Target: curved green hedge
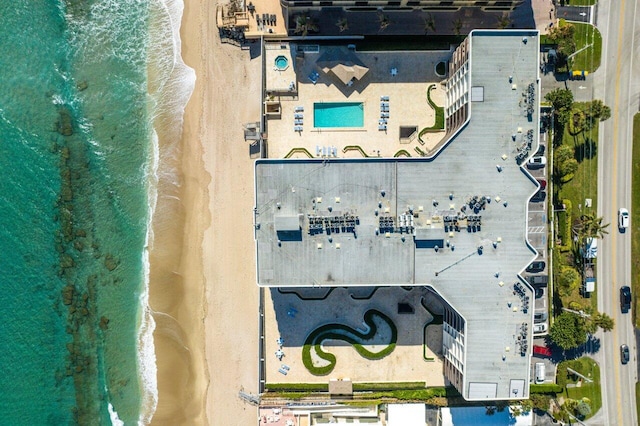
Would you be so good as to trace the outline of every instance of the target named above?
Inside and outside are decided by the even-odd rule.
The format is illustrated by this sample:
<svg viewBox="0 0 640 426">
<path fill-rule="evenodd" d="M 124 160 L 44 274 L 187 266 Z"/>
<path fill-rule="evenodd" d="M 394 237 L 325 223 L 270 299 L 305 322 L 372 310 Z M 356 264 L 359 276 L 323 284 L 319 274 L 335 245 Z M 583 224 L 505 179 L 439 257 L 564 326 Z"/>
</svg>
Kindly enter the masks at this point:
<svg viewBox="0 0 640 426">
<path fill-rule="evenodd" d="M 403 156 L 407 157 L 411 157 L 410 153 L 407 151 L 403 149 L 400 150 L 394 154 L 394 157 L 399 157 Z"/>
<path fill-rule="evenodd" d="M 342 340 L 352 345 L 358 354 L 367 359 L 374 360 L 380 359 L 390 354 L 395 348 L 397 340 L 397 328 L 390 318 L 376 309 L 371 309 L 364 313 L 364 322 L 369 328 L 369 333 L 363 334 L 343 324 L 327 324 L 317 328 L 310 333 L 306 339 L 303 348 L 302 357 L 303 363 L 309 372 L 315 375 L 327 375 L 335 368 L 336 358 L 333 354 L 323 351 L 321 347 L 322 342 L 326 340 Z M 391 328 L 391 341 L 387 347 L 378 352 L 372 352 L 362 346 L 362 342 L 370 339 L 375 336 L 377 332 L 377 328 L 373 320 L 374 315 L 380 318 Z M 330 363 L 327 365 L 318 367 L 313 364 L 311 353 L 312 348 L 316 351 L 317 355 L 322 359 Z"/>
<path fill-rule="evenodd" d="M 360 146 L 356 145 L 348 145 L 350 146 L 345 146 L 343 149 L 343 153 L 346 153 L 353 150 L 357 151 L 365 158 L 369 156 L 365 153 L 365 152 Z"/>
<path fill-rule="evenodd" d="M 420 131 L 418 137 L 421 142 L 422 140 L 422 136 L 426 133 L 435 132 L 439 132 L 444 130 L 445 124 L 444 112 L 444 108 L 439 106 L 435 104 L 431 98 L 430 94 L 431 90 L 436 88 L 436 84 L 431 84 L 427 90 L 427 100 L 429 104 L 433 109 L 435 113 L 435 121 L 433 126 L 424 128 Z"/>
<path fill-rule="evenodd" d="M 294 148 L 286 154 L 284 158 L 289 158 L 295 154 L 297 153 L 301 153 L 306 155 L 310 158 L 314 158 L 312 154 L 305 148 L 301 147 L 296 147 L 298 148 Z"/>
</svg>

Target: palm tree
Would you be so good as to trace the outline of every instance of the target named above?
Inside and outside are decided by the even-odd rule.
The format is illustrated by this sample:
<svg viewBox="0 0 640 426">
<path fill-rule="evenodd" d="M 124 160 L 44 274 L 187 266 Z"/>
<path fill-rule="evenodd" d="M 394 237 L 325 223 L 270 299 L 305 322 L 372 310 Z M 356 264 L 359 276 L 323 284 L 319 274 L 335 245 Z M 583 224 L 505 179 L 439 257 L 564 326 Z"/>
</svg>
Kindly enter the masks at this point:
<svg viewBox="0 0 640 426">
<path fill-rule="evenodd" d="M 504 29 L 508 27 L 511 23 L 508 13 L 503 13 L 498 19 L 498 28 L 500 29 Z"/>
<path fill-rule="evenodd" d="M 581 221 L 583 225 L 583 233 L 585 237 L 590 238 L 598 238 L 602 239 L 609 232 L 605 229 L 611 224 L 602 224 L 603 218 L 601 217 L 597 217 L 592 214 L 586 214 L 581 217 Z"/>
<path fill-rule="evenodd" d="M 391 22 L 388 16 L 381 12 L 378 12 L 378 18 L 380 26 L 379 31 L 384 31 L 391 23 Z"/>
<path fill-rule="evenodd" d="M 461 20 L 462 19 L 456 19 L 452 22 L 454 34 L 456 35 L 460 35 L 462 26 L 463 24 Z"/>
<path fill-rule="evenodd" d="M 340 32 L 342 32 L 348 29 L 348 22 L 346 17 L 341 17 L 336 23 L 336 24 L 338 27 Z"/>
<path fill-rule="evenodd" d="M 294 33 L 301 34 L 304 38 L 310 32 L 318 32 L 318 27 L 311 17 L 304 15 L 299 15 L 295 18 L 296 26 Z"/>
<path fill-rule="evenodd" d="M 426 18 L 424 18 L 424 33 L 426 36 L 429 31 L 436 32 L 435 21 L 432 15 L 428 14 Z"/>
</svg>

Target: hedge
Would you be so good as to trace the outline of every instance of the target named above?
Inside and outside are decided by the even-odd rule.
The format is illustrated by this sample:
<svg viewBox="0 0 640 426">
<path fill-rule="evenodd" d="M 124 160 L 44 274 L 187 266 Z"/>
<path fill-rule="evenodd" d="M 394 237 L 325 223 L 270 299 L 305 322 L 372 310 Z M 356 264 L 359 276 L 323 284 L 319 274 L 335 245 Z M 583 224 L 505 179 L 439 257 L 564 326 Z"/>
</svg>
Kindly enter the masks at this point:
<svg viewBox="0 0 640 426">
<path fill-rule="evenodd" d="M 295 154 L 297 153 L 301 153 L 305 154 L 310 158 L 314 158 L 312 154 L 305 148 L 301 147 L 296 147 L 298 148 L 294 148 L 285 155 L 285 158 L 289 158 Z"/>
<path fill-rule="evenodd" d="M 557 394 L 562 393 L 563 387 L 559 385 L 551 383 L 546 384 L 530 384 L 530 394 Z"/>
<path fill-rule="evenodd" d="M 433 109 L 435 113 L 435 121 L 433 126 L 424 128 L 421 130 L 418 136 L 419 139 L 422 143 L 422 137 L 425 133 L 434 132 L 439 132 L 444 130 L 445 124 L 444 112 L 444 108 L 439 106 L 435 104 L 431 98 L 430 94 L 431 90 L 436 88 L 436 84 L 431 84 L 427 90 L 427 100 L 429 104 Z"/>
<path fill-rule="evenodd" d="M 358 151 L 363 157 L 369 157 L 361 147 L 357 145 L 348 145 L 350 146 L 345 146 L 343 149 L 343 153 L 345 153 L 352 150 Z"/>
<path fill-rule="evenodd" d="M 367 359 L 374 360 L 380 359 L 390 354 L 395 348 L 397 340 L 397 328 L 390 318 L 375 309 L 370 309 L 364 313 L 364 322 L 369 328 L 369 333 L 363 334 L 343 324 L 327 324 L 320 327 L 311 332 L 304 342 L 302 356 L 303 363 L 310 372 L 315 375 L 327 375 L 334 369 L 336 362 L 336 358 L 333 354 L 323 351 L 321 345 L 324 340 L 342 340 L 352 345 L 358 354 Z M 380 317 L 383 321 L 387 323 L 391 330 L 391 340 L 389 345 L 385 348 L 378 352 L 372 352 L 366 349 L 362 346 L 361 342 L 371 339 L 377 332 L 377 328 L 373 320 L 374 315 Z M 320 358 L 330 363 L 327 365 L 318 367 L 314 365 L 311 355 L 312 346 Z M 357 339 L 350 336 L 355 335 Z"/>
<path fill-rule="evenodd" d="M 407 151 L 403 149 L 401 150 L 400 150 L 394 154 L 394 157 L 399 157 L 403 156 L 407 157 L 411 157 L 410 153 Z"/>
</svg>

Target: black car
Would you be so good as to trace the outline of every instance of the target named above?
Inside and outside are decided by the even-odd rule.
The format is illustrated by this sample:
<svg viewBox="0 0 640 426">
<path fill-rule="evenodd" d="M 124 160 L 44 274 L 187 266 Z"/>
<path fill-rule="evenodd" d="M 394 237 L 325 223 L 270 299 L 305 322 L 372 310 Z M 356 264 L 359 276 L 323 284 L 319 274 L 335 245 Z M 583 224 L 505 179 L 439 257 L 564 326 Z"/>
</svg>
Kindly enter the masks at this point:
<svg viewBox="0 0 640 426">
<path fill-rule="evenodd" d="M 536 287 L 534 288 L 535 294 L 535 298 L 538 299 L 543 297 L 544 295 L 544 287 Z"/>
<path fill-rule="evenodd" d="M 628 313 L 631 307 L 631 292 L 629 287 L 628 286 L 624 286 L 620 288 L 620 299 L 621 309 L 622 313 Z"/>
<path fill-rule="evenodd" d="M 540 190 L 537 192 L 531 197 L 530 202 L 541 202 L 545 200 L 546 198 L 546 192 L 541 190 Z"/>
<path fill-rule="evenodd" d="M 621 360 L 622 364 L 627 364 L 629 361 L 630 357 L 629 353 L 629 349 L 627 345 L 626 344 L 622 344 L 620 348 L 621 356 Z"/>
<path fill-rule="evenodd" d="M 531 275 L 526 278 L 528 282 L 532 285 L 546 286 L 548 283 L 548 276 L 546 275 Z"/>
<path fill-rule="evenodd" d="M 526 268 L 526 272 L 531 273 L 536 273 L 541 272 L 545 269 L 546 265 L 545 261 L 534 261 Z"/>
<path fill-rule="evenodd" d="M 545 145 L 540 144 L 538 149 L 534 155 L 535 156 L 540 156 L 544 155 L 545 151 Z"/>
</svg>

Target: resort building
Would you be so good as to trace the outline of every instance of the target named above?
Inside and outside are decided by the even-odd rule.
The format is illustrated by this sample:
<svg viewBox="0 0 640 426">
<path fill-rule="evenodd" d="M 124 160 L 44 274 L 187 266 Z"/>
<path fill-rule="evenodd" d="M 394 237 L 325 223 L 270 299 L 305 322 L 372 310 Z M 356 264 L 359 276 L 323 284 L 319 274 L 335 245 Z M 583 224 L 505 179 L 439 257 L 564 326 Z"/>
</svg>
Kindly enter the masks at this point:
<svg viewBox="0 0 640 426">
<path fill-rule="evenodd" d="M 266 100 L 284 116 L 301 122 L 268 122 L 270 153 L 279 152 L 278 159 L 258 159 L 255 166 L 255 231 L 258 285 L 271 288 L 393 286 L 426 288 L 438 295 L 444 307 L 442 333 L 443 374 L 468 401 L 528 399 L 533 318 L 533 290 L 520 275 L 537 254 L 527 240 L 528 202 L 539 186 L 523 166 L 537 148 L 539 128 L 539 32 L 530 30 L 475 30 L 454 52 L 448 52 L 448 75 L 442 84 L 446 130 L 430 148 L 417 146 L 420 157 L 392 156 L 396 148 L 384 150 L 380 157 L 337 158 L 359 143 L 363 157 L 369 153 L 368 142 L 395 144 L 412 121 L 410 105 L 413 97 L 395 97 L 392 74 L 374 101 L 364 96 L 366 81 L 358 78 L 363 69 L 376 67 L 349 57 L 348 69 L 332 71 L 331 84 L 340 86 L 343 96 L 340 115 L 341 127 L 330 127 L 325 110 L 336 106 L 328 91 L 311 102 L 303 100 L 300 84 L 310 70 L 297 74 L 284 68 L 297 66 L 293 57 L 280 63 L 287 76 L 271 85 L 296 94 L 290 101 L 282 101 L 274 89 Z M 280 131 L 284 140 L 293 140 L 313 158 L 288 158 L 276 148 Z M 386 109 L 392 115 L 401 108 L 406 108 L 397 121 L 385 121 Z M 305 82 L 306 97 L 311 97 L 316 83 Z M 339 65 L 339 60 L 327 55 L 327 68 Z M 375 60 L 382 64 L 384 52 Z"/>
<path fill-rule="evenodd" d="M 383 8 L 386 10 L 407 10 L 414 9 L 440 11 L 457 10 L 463 7 L 469 7 L 482 8 L 486 10 L 511 10 L 523 1 L 521 0 L 490 0 L 486 1 L 472 0 L 454 0 L 445 2 L 438 0 L 373 0 L 369 1 L 343 0 L 280 0 L 283 6 L 291 9 L 296 8 L 316 8 L 339 7 L 356 10 L 360 9 Z"/>
</svg>

